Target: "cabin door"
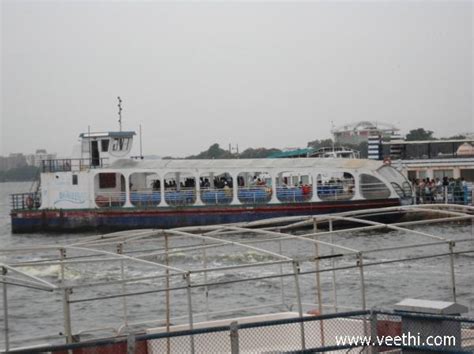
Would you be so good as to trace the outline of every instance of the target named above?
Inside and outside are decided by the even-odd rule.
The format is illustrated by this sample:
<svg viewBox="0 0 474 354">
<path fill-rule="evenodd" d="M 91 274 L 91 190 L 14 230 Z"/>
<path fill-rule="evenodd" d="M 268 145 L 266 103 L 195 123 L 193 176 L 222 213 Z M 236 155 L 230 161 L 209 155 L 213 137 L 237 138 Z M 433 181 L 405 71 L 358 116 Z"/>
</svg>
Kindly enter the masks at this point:
<svg viewBox="0 0 474 354">
<path fill-rule="evenodd" d="M 98 141 L 92 141 L 91 144 L 91 166 L 100 166 L 100 155 L 98 145 Z"/>
</svg>

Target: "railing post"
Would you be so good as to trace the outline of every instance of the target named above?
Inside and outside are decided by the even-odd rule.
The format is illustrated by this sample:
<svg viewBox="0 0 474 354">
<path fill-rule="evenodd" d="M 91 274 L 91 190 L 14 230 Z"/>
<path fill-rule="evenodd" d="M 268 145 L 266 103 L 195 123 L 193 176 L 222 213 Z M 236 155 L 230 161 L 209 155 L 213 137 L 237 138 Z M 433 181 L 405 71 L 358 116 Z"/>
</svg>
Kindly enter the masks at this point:
<svg viewBox="0 0 474 354">
<path fill-rule="evenodd" d="M 206 320 L 209 321 L 209 288 L 207 285 L 204 287 L 205 293 L 205 298 L 206 316 Z M 208 270 L 207 269 L 208 267 L 207 260 L 207 254 L 205 246 L 206 246 L 206 239 L 203 239 L 203 251 L 202 249 L 203 263 L 204 269 Z M 204 283 L 207 284 L 208 280 L 207 271 L 205 271 L 204 274 Z"/>
<path fill-rule="evenodd" d="M 5 277 L 7 273 L 7 268 L 3 267 L 2 268 L 2 276 L 4 281 L 3 286 L 3 298 L 4 320 L 4 325 L 5 347 L 5 351 L 8 352 L 10 348 L 9 347 L 9 333 L 8 312 L 8 305 L 7 286 L 6 279 Z"/>
<path fill-rule="evenodd" d="M 361 294 L 362 310 L 366 311 L 366 305 L 365 286 L 365 282 L 363 264 L 363 257 L 361 252 L 359 252 L 357 256 L 357 267 L 358 265 L 360 271 L 361 285 Z M 366 316 L 364 314 L 364 335 L 366 336 L 368 335 L 367 326 Z"/>
<path fill-rule="evenodd" d="M 124 326 L 127 330 L 128 328 L 128 318 L 127 297 L 123 295 L 122 300 L 123 314 Z M 125 268 L 124 261 L 123 258 L 120 262 L 121 272 L 121 280 L 125 281 Z M 123 243 L 119 243 L 118 245 L 117 243 L 117 254 L 123 255 Z M 126 285 L 124 281 L 121 285 L 122 294 L 125 295 L 126 293 Z"/>
<path fill-rule="evenodd" d="M 299 263 L 295 261 L 293 263 L 293 269 L 295 280 L 295 286 L 297 301 L 298 311 L 300 319 L 304 318 L 303 317 L 303 312 L 302 305 L 300 288 L 299 283 Z M 301 349 L 304 350 L 306 349 L 305 341 L 305 337 L 304 322 L 301 321 L 300 324 L 301 345 Z"/>
<path fill-rule="evenodd" d="M 331 257 L 332 277 L 333 293 L 334 309 L 337 314 L 338 311 L 337 298 L 336 277 L 335 264 L 334 257 Z M 330 219 L 329 220 L 329 221 L 330 243 L 333 244 L 333 221 L 334 220 Z M 331 256 L 335 255 L 334 254 L 334 248 L 335 247 L 331 246 Z"/>
<path fill-rule="evenodd" d="M 63 288 L 63 306 L 64 324 L 64 328 L 66 339 L 66 343 L 68 344 L 72 343 L 72 335 L 71 318 L 69 296 L 71 292 L 71 289 L 67 288 Z"/>
<path fill-rule="evenodd" d="M 365 286 L 365 281 L 363 265 L 363 257 L 361 252 L 360 252 L 357 257 L 358 257 L 357 262 L 357 267 L 358 265 L 360 271 L 361 289 L 361 298 L 362 310 L 366 310 L 366 305 Z"/>
<path fill-rule="evenodd" d="M 231 350 L 231 354 L 239 354 L 239 337 L 238 330 L 239 326 L 237 321 L 233 321 L 230 325 L 230 332 Z"/>
<path fill-rule="evenodd" d="M 193 331 L 193 316 L 192 303 L 191 288 L 191 284 L 190 273 L 186 273 L 185 277 L 187 285 L 187 293 L 188 311 L 189 329 Z M 191 333 L 190 338 L 190 350 L 191 354 L 195 354 L 194 337 Z"/>
<path fill-rule="evenodd" d="M 136 341 L 135 336 L 133 333 L 129 333 L 127 337 L 127 354 L 135 354 L 136 345 Z"/>
<path fill-rule="evenodd" d="M 317 294 L 316 298 L 318 305 L 318 311 L 321 316 L 323 313 L 323 305 L 322 300 L 320 267 L 320 262 L 319 255 L 320 257 L 319 247 L 319 243 L 314 243 L 315 260 L 316 280 Z M 321 347 L 325 345 L 324 324 L 324 320 L 321 320 L 320 323 Z M 317 219 L 315 216 L 313 219 L 313 232 L 316 233 L 318 232 L 318 226 Z M 319 241 L 316 236 L 314 240 Z"/>
<path fill-rule="evenodd" d="M 453 297 L 453 302 L 456 302 L 456 285 L 455 278 L 454 259 L 454 249 L 455 243 L 454 241 L 450 241 L 449 244 L 450 260 L 451 280 L 452 293 Z"/>
<path fill-rule="evenodd" d="M 377 334 L 378 336 L 377 329 L 377 313 L 371 310 L 370 315 L 370 330 L 371 328 L 370 334 L 372 341 L 372 343 L 374 343 L 371 347 L 371 354 L 375 354 L 379 352 L 379 349 L 376 343 L 377 343 Z"/>
<path fill-rule="evenodd" d="M 71 315 L 70 312 L 69 295 L 71 294 L 72 290 L 68 288 L 64 287 L 65 281 L 65 267 L 63 261 L 67 258 L 66 249 L 64 248 L 59 248 L 60 256 L 60 268 L 61 284 L 63 287 L 63 294 L 62 298 L 63 306 L 64 328 L 64 334 L 66 337 L 66 343 L 68 344 L 72 343 Z"/>
<path fill-rule="evenodd" d="M 285 298 L 283 274 L 283 264 L 281 264 L 279 265 L 280 277 L 281 297 L 281 303 L 283 306 L 285 302 L 284 300 Z M 282 244 L 280 239 L 278 242 L 279 250 L 279 254 L 282 254 Z M 282 232 L 279 230 L 277 230 L 277 232 Z"/>
</svg>

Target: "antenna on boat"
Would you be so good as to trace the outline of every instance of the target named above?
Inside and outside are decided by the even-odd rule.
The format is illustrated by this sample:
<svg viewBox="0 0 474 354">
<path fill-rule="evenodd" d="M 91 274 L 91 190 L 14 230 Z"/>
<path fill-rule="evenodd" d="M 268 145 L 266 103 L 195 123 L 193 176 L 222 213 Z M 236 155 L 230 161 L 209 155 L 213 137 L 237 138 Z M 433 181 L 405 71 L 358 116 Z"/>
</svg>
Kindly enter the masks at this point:
<svg viewBox="0 0 474 354">
<path fill-rule="evenodd" d="M 333 138 L 331 139 L 332 141 L 332 150 L 333 156 L 331 157 L 335 157 L 335 148 L 334 133 L 333 134 Z M 332 131 L 333 133 L 335 128 L 333 120 L 331 120 Z"/>
<path fill-rule="evenodd" d="M 140 144 L 140 159 L 141 159 L 145 158 L 143 157 L 142 148 L 142 126 L 140 123 L 139 128 Z"/>
<path fill-rule="evenodd" d="M 122 111 L 122 107 L 121 105 L 122 101 L 120 97 L 120 96 L 117 97 L 118 101 L 118 106 L 119 108 L 118 113 L 119 119 L 118 119 L 120 131 L 122 131 L 122 117 L 121 113 Z"/>
</svg>

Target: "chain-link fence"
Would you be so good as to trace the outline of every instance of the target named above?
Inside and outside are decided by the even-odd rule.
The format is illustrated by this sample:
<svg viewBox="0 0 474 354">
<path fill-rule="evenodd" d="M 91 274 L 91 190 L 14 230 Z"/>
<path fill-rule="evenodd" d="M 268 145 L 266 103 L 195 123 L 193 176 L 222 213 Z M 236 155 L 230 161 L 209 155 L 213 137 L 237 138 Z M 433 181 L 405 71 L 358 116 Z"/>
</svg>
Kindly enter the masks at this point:
<svg viewBox="0 0 474 354">
<path fill-rule="evenodd" d="M 151 329 L 145 334 L 131 334 L 119 338 L 107 339 L 65 345 L 42 347 L 13 351 L 19 353 L 39 353 L 46 352 L 58 354 L 68 353 L 87 354 L 132 353 L 136 354 L 165 353 L 303 353 L 335 351 L 345 352 L 357 348 L 358 352 L 376 353 L 381 352 L 402 352 L 406 353 L 441 352 L 474 353 L 474 319 L 455 316 L 428 315 L 410 312 L 374 311 L 359 311 L 315 316 L 311 315 L 267 321 L 240 323 L 234 322 L 229 325 L 216 327 L 195 328 L 191 330 L 170 331 L 166 333 L 166 328 Z"/>
</svg>

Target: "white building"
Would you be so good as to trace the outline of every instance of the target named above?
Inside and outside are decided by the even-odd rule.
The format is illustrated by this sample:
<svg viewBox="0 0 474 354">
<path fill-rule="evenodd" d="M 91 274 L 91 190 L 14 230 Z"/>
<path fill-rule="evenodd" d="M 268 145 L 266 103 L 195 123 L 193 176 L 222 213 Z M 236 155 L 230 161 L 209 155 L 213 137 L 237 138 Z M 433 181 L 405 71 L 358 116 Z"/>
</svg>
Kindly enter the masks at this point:
<svg viewBox="0 0 474 354">
<path fill-rule="evenodd" d="M 41 166 L 41 161 L 44 160 L 53 160 L 57 158 L 57 154 L 55 153 L 47 153 L 46 149 L 37 149 L 35 153 L 36 154 L 31 154 L 26 156 L 27 165 L 39 167 Z"/>
<path fill-rule="evenodd" d="M 335 142 L 341 144 L 357 145 L 368 140 L 370 136 L 379 136 L 388 138 L 400 132 L 398 128 L 391 124 L 372 121 L 360 121 L 354 123 L 346 124 L 336 128 L 331 131 L 333 133 Z"/>
</svg>

